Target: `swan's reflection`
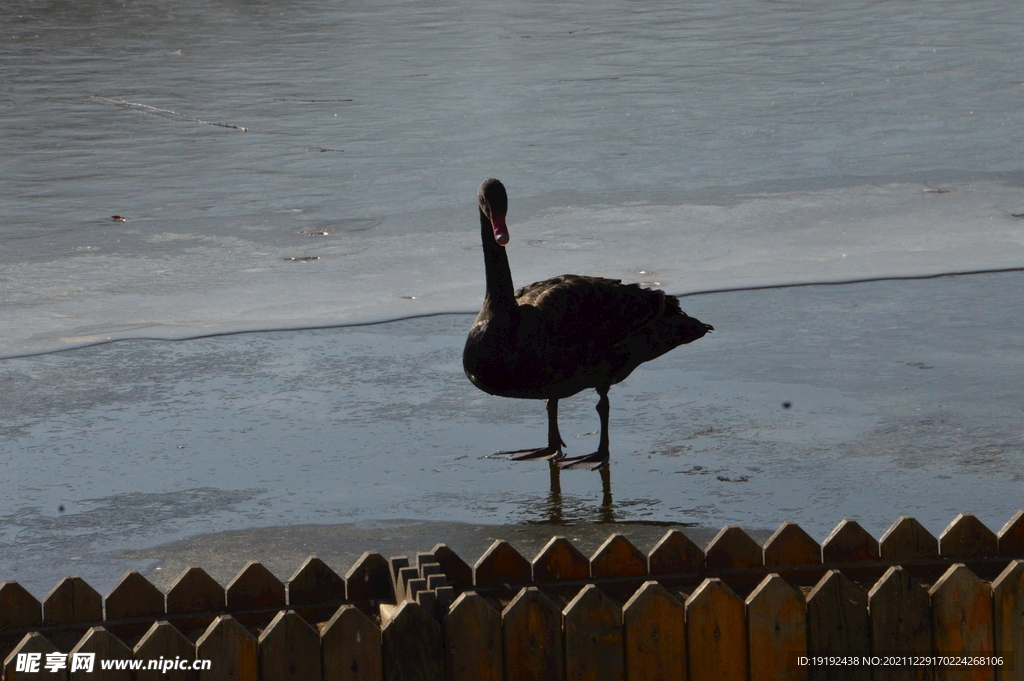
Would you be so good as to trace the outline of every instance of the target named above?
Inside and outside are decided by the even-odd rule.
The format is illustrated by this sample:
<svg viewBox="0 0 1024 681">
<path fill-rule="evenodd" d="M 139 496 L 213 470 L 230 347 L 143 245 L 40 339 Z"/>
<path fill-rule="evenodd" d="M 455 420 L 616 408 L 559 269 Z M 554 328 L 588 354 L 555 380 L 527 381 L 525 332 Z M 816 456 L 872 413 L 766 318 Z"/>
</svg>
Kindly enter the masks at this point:
<svg viewBox="0 0 1024 681">
<path fill-rule="evenodd" d="M 565 520 L 564 509 L 560 478 L 562 470 L 555 462 L 549 461 L 550 490 L 545 504 L 543 524 L 563 525 Z M 609 466 L 604 466 L 599 470 L 602 487 L 602 499 L 598 511 L 597 523 L 615 523 Z"/>
</svg>

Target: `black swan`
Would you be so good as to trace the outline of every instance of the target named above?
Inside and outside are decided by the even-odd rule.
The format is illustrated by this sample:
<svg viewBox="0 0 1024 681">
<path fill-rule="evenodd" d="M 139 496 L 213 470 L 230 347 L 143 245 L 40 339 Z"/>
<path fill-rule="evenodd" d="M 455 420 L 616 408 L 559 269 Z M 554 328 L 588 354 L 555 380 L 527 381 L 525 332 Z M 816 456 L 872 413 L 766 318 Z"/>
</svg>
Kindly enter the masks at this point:
<svg viewBox="0 0 1024 681">
<path fill-rule="evenodd" d="M 714 328 L 684 314 L 677 299 L 659 290 L 644 289 L 637 284 L 622 285 L 619 280 L 577 275 L 563 275 L 514 290 L 505 245 L 510 241 L 506 225 L 507 193 L 498 179 L 488 179 L 479 187 L 478 198 L 486 278 L 486 293 L 482 308 L 469 333 L 463 355 L 464 370 L 471 382 L 483 391 L 498 396 L 546 400 L 548 419 L 548 445 L 537 449 L 503 452 L 516 460 L 553 460 L 562 468 L 596 470 L 609 464 L 608 409 L 610 386 L 624 380 L 637 366 L 705 335 Z M 557 401 L 589 388 L 595 388 L 600 397 L 597 407 L 601 425 L 598 451 L 588 455 L 566 458 L 557 423 Z"/>
</svg>

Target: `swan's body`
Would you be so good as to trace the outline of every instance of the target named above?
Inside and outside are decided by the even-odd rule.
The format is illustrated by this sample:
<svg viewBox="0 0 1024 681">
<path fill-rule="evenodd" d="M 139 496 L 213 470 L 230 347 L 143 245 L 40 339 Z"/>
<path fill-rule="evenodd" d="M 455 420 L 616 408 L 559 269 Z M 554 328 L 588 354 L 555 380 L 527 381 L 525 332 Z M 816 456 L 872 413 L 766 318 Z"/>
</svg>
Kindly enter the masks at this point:
<svg viewBox="0 0 1024 681">
<path fill-rule="evenodd" d="M 474 385 L 488 393 L 499 396 L 547 400 L 549 423 L 548 445 L 542 448 L 508 453 L 517 459 L 551 459 L 568 468 L 599 468 L 608 462 L 608 389 L 626 378 L 637 366 L 705 335 L 713 328 L 681 312 L 678 298 L 634 284 L 624 285 L 618 280 L 567 274 L 514 290 L 504 245 L 509 241 L 505 220 L 508 198 L 499 180 L 485 180 L 478 194 L 487 285 L 483 306 L 468 335 L 463 357 L 465 372 Z M 557 401 L 591 387 L 601 395 L 597 408 L 602 421 L 599 451 L 584 457 L 564 458 L 557 422 Z"/>
</svg>

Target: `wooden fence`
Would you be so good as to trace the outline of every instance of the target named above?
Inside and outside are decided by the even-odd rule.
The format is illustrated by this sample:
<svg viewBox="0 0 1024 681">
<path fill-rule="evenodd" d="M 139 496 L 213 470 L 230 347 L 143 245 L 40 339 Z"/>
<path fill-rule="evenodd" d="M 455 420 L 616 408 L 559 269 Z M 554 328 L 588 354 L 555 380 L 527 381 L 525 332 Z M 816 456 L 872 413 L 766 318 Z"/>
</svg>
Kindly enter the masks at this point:
<svg viewBox="0 0 1024 681">
<path fill-rule="evenodd" d="M 81 578 L 66 577 L 40 602 L 14 581 L 0 584 L 0 651 L 5 679 L 191 679 L 330 681 L 465 680 L 469 681 L 678 679 L 723 681 L 752 679 L 1024 679 L 1024 511 L 1019 512 L 996 534 L 968 513 L 958 516 L 937 539 L 911 517 L 902 517 L 877 541 L 854 521 L 843 520 L 820 546 L 796 524 L 784 523 L 762 547 L 736 526 L 725 527 L 703 551 L 679 531 L 670 531 L 645 555 L 621 535 L 612 535 L 589 559 L 564 538 L 555 536 L 531 562 L 505 541 L 496 541 L 472 567 L 444 544 L 412 558 L 365 553 L 343 578 L 314 556 L 307 559 L 285 585 L 259 563 L 251 562 L 224 588 L 199 567 L 187 568 L 164 594 L 134 570 L 126 574 L 104 599 Z M 96 653 L 93 671 L 19 672 L 18 655 L 54 656 Z M 208 670 L 101 670 L 101 660 L 210 660 Z M 938 663 L 884 666 L 894 656 L 955 656 L 969 653 L 976 657 L 1001 656 L 1002 664 L 953 665 Z M 801 658 L 858 663 L 829 667 L 799 664 Z"/>
</svg>

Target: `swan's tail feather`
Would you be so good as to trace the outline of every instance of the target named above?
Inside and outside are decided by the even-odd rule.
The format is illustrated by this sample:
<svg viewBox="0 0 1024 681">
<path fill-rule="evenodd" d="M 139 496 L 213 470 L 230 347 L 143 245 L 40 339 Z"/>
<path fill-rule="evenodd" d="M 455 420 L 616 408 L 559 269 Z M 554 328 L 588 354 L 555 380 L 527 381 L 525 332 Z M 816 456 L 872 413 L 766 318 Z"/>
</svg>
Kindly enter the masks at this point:
<svg viewBox="0 0 1024 681">
<path fill-rule="evenodd" d="M 704 336 L 708 333 L 714 330 L 713 326 L 703 323 L 698 320 L 683 313 L 678 316 L 671 317 L 666 321 L 671 321 L 674 332 L 675 345 L 681 345 L 690 343 Z"/>
</svg>

